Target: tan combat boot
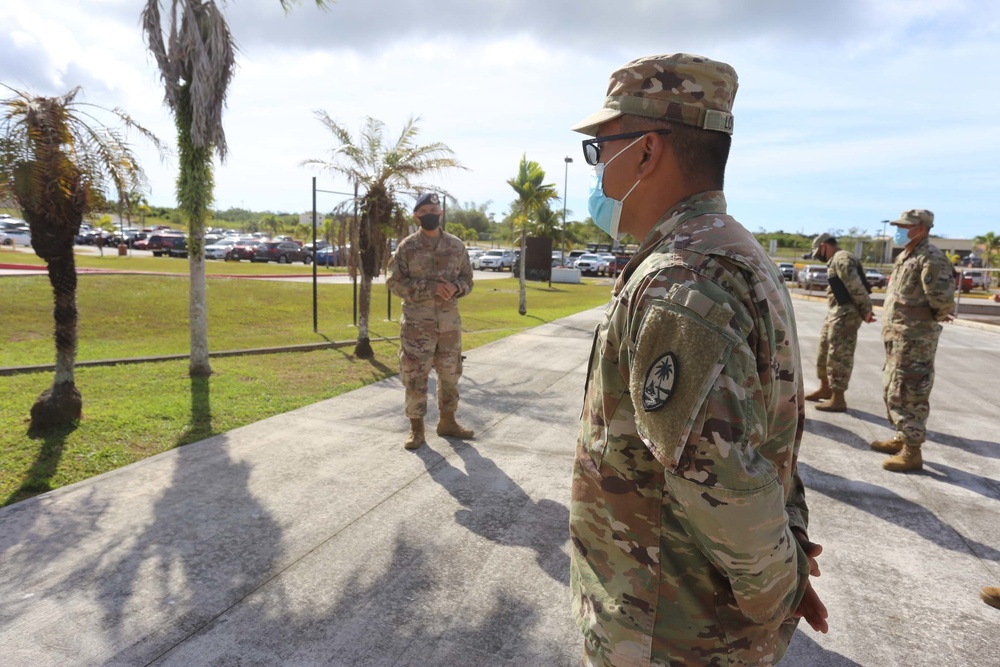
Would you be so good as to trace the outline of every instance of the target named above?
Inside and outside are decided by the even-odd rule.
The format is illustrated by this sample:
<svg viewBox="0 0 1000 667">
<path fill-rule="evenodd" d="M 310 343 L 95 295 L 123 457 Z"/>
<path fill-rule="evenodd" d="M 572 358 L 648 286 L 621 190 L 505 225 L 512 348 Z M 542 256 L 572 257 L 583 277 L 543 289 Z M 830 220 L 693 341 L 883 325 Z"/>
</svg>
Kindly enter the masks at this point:
<svg viewBox="0 0 1000 667">
<path fill-rule="evenodd" d="M 832 390 L 832 395 L 829 399 L 819 403 L 816 407 L 817 410 L 827 412 L 847 412 L 847 406 L 843 391 Z"/>
<path fill-rule="evenodd" d="M 444 437 L 452 437 L 462 439 L 470 439 L 474 437 L 474 432 L 461 426 L 456 420 L 454 412 L 442 412 L 436 430 L 438 435 Z"/>
<path fill-rule="evenodd" d="M 981 599 L 987 604 L 995 608 L 1000 609 L 1000 587 L 985 587 L 981 590 L 980 595 Z"/>
<path fill-rule="evenodd" d="M 821 386 L 813 392 L 804 396 L 805 400 L 810 401 L 816 401 L 825 400 L 831 398 L 833 394 L 827 379 L 823 378 L 821 381 Z"/>
<path fill-rule="evenodd" d="M 922 459 L 921 448 L 918 446 L 904 445 L 901 452 L 883 461 L 882 466 L 884 470 L 895 472 L 902 472 L 917 471 L 922 469 Z"/>
<path fill-rule="evenodd" d="M 419 449 L 425 442 L 424 421 L 421 417 L 417 419 L 410 419 L 410 429 L 406 440 L 404 446 L 407 450 L 414 450 Z"/>
<path fill-rule="evenodd" d="M 870 446 L 872 450 L 889 454 L 897 454 L 902 450 L 905 443 L 904 442 L 901 435 L 897 432 L 892 438 L 885 440 L 877 440 L 872 442 Z"/>
</svg>

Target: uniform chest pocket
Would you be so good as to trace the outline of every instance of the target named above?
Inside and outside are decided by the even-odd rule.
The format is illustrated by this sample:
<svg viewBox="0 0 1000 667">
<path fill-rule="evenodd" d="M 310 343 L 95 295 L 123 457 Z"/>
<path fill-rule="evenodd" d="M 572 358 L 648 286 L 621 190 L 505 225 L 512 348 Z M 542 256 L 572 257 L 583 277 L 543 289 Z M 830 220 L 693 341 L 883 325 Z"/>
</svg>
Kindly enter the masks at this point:
<svg viewBox="0 0 1000 667">
<path fill-rule="evenodd" d="M 591 352 L 587 384 L 578 442 L 578 454 L 588 455 L 595 467 L 592 472 L 600 468 L 610 440 L 626 434 L 629 430 L 626 420 L 615 418 L 622 399 L 628 390 L 628 382 L 623 373 L 620 362 L 622 341 L 619 315 L 627 309 L 616 300 L 610 304 L 603 321 L 596 331 Z"/>
</svg>

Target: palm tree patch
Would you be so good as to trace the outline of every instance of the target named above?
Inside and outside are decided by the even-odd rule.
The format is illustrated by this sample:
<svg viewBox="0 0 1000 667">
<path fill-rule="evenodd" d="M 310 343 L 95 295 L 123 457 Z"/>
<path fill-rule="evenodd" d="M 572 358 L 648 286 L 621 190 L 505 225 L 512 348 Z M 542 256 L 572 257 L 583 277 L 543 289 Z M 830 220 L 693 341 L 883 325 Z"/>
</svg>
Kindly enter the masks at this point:
<svg viewBox="0 0 1000 667">
<path fill-rule="evenodd" d="M 659 357 L 652 363 L 647 371 L 643 387 L 643 407 L 646 412 L 651 412 L 663 407 L 672 396 L 679 366 L 676 356 L 671 352 L 667 352 Z"/>
</svg>

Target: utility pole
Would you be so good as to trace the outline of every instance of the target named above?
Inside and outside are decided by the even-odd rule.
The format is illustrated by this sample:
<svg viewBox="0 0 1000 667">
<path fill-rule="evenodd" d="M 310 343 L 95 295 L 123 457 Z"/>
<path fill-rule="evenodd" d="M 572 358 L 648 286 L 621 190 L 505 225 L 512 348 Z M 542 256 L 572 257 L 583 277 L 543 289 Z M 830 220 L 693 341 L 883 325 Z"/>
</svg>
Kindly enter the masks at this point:
<svg viewBox="0 0 1000 667">
<path fill-rule="evenodd" d="M 565 236 L 566 226 L 568 185 L 568 165 L 573 162 L 572 158 L 568 156 L 564 158 L 565 166 L 564 189 L 564 193 L 563 197 L 564 203 L 562 221 L 562 237 L 560 249 L 560 264 L 565 264 Z"/>
</svg>

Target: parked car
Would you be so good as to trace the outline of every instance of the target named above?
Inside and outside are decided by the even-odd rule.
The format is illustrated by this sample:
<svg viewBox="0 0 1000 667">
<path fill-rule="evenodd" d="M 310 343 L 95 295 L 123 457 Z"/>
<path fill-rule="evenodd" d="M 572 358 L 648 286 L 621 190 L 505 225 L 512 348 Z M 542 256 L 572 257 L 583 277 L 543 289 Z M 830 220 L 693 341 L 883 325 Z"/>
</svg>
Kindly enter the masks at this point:
<svg viewBox="0 0 1000 667">
<path fill-rule="evenodd" d="M 481 270 L 491 269 L 494 271 L 501 271 L 505 269 L 512 270 L 514 258 L 514 251 L 505 249 L 492 249 L 485 252 L 479 259 Z"/>
<path fill-rule="evenodd" d="M 480 249 L 467 249 L 467 253 L 469 258 L 470 264 L 474 270 L 476 267 L 476 260 L 484 254 L 484 251 Z"/>
<path fill-rule="evenodd" d="M 339 266 L 341 257 L 339 247 L 337 246 L 329 245 L 321 248 L 314 254 L 314 260 L 318 266 Z"/>
<path fill-rule="evenodd" d="M 167 255 L 174 244 L 182 240 L 186 243 L 186 237 L 181 233 L 174 232 L 168 233 L 159 232 L 150 235 L 147 241 L 147 245 L 146 249 L 152 251 L 153 256 L 157 257 Z"/>
<path fill-rule="evenodd" d="M 225 237 L 205 247 L 205 259 L 216 259 L 225 260 L 227 252 L 234 246 L 236 245 L 236 239 Z"/>
<path fill-rule="evenodd" d="M 798 279 L 799 286 L 809 291 L 816 289 L 824 289 L 828 284 L 828 271 L 826 265 L 808 265 L 799 272 Z"/>
<path fill-rule="evenodd" d="M 565 265 L 569 268 L 575 268 L 575 264 L 576 260 L 583 255 L 588 253 L 584 250 L 573 250 L 569 252 L 567 257 L 565 261 Z"/>
<path fill-rule="evenodd" d="M 786 262 L 778 263 L 779 270 L 785 282 L 790 283 L 795 280 L 795 268 L 794 263 Z"/>
<path fill-rule="evenodd" d="M 889 282 L 887 278 L 879 269 L 868 268 L 865 272 L 865 276 L 869 284 L 873 288 L 885 288 Z"/>
<path fill-rule="evenodd" d="M 293 237 L 286 235 L 281 235 L 270 238 L 270 240 L 275 242 L 279 241 L 283 241 L 293 243 L 299 246 L 300 248 L 303 247 L 303 243 L 294 239 Z"/>
<path fill-rule="evenodd" d="M 289 241 L 271 241 L 262 243 L 257 246 L 251 259 L 252 262 L 266 262 L 275 261 L 282 264 L 298 261 L 308 264 L 311 262 L 312 258 L 311 254 L 296 243 Z"/>
<path fill-rule="evenodd" d="M 616 256 L 612 253 L 599 252 L 601 253 L 596 253 L 601 260 L 598 266 L 598 275 L 617 276 L 617 263 Z"/>
<path fill-rule="evenodd" d="M 971 289 L 987 290 L 989 287 L 989 275 L 987 272 L 976 270 L 965 270 L 962 272 L 963 278 L 963 291 L 970 291 L 965 289 L 964 281 L 969 280 L 971 284 Z"/>
<path fill-rule="evenodd" d="M 582 275 L 597 275 L 601 264 L 601 259 L 598 255 L 589 253 L 578 256 L 573 267 L 580 270 Z"/>
<path fill-rule="evenodd" d="M 30 231 L 27 227 L 15 226 L 6 226 L 6 229 L 0 229 L 0 243 L 4 246 L 9 246 L 13 245 L 20 246 L 31 246 L 31 236 Z"/>
<path fill-rule="evenodd" d="M 244 259 L 253 261 L 254 255 L 256 248 L 261 242 L 256 239 L 245 239 L 239 241 L 228 250 L 224 257 L 224 261 L 239 261 Z"/>
<path fill-rule="evenodd" d="M 180 258 L 188 258 L 188 252 L 187 237 L 178 237 L 180 238 L 173 239 L 167 251 L 168 256 Z"/>
</svg>

